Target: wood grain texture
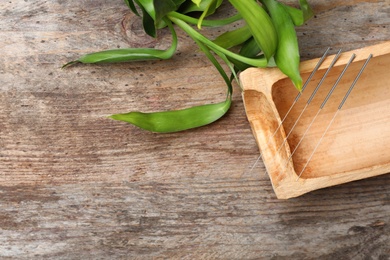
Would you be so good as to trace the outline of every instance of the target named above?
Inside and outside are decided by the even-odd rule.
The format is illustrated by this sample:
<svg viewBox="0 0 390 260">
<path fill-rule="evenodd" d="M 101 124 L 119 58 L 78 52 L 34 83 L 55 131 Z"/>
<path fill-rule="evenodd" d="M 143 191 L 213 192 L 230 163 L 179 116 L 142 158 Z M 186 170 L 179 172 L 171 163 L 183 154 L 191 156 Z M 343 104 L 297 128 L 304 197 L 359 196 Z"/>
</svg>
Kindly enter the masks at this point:
<svg viewBox="0 0 390 260">
<path fill-rule="evenodd" d="M 390 136 L 388 130 L 390 126 L 390 90 L 388 73 L 390 65 L 390 40 L 386 42 L 342 53 L 322 82 L 326 70 L 327 73 L 331 63 L 337 56 L 333 55 L 326 58 L 311 79 L 302 95 L 297 99 L 297 92 L 289 78 L 276 67 L 266 70 L 259 68 L 250 68 L 240 74 L 240 80 L 243 91 L 242 95 L 246 113 L 276 195 L 280 200 L 299 196 L 310 191 L 389 173 L 390 169 L 390 160 L 389 153 L 383 153 L 390 149 Z M 300 72 L 305 83 L 319 62 L 319 58 L 300 62 Z M 357 83 L 343 108 L 338 109 L 349 88 L 364 64 L 368 65 Z M 333 91 L 328 101 L 324 101 L 332 87 Z M 340 79 L 341 71 L 345 72 L 335 87 L 336 79 Z M 352 56 L 354 61 L 345 69 Z M 369 55 L 374 56 L 368 62 Z"/>
<path fill-rule="evenodd" d="M 4 1 L 0 2 L 0 153 L 0 258 L 8 259 L 215 259 L 390 259 L 390 176 L 386 175 L 310 193 L 299 198 L 287 201 L 277 201 L 261 162 L 254 172 L 248 173 L 259 153 L 246 118 L 239 88 L 235 86 L 234 103 L 228 115 L 210 126 L 180 133 L 159 135 L 146 132 L 127 124 L 107 119 L 106 115 L 134 110 L 154 111 L 222 101 L 225 95 L 225 86 L 218 74 L 188 37 L 181 33 L 179 51 L 172 60 L 130 64 L 82 66 L 61 70 L 61 65 L 85 53 L 109 48 L 146 46 L 163 48 L 169 46 L 170 38 L 167 32 L 160 33 L 158 39 L 151 39 L 143 34 L 140 21 L 129 12 L 122 1 Z M 302 59 L 318 58 L 327 46 L 349 50 L 390 39 L 390 4 L 388 0 L 368 1 L 322 1 L 311 1 L 317 16 L 298 30 Z M 204 32 L 211 36 L 219 34 L 219 29 L 211 29 Z M 222 16 L 232 10 L 225 6 Z"/>
</svg>

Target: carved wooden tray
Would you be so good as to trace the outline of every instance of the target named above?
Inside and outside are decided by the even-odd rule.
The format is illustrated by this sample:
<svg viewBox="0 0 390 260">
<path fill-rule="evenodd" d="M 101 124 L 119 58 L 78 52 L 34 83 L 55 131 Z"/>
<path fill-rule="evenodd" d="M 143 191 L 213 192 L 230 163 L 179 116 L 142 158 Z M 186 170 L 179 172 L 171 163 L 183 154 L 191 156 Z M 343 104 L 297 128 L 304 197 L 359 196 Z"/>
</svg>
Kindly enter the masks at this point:
<svg viewBox="0 0 390 260">
<path fill-rule="evenodd" d="M 278 127 L 298 93 L 288 78 L 276 68 L 264 69 L 251 68 L 241 73 L 240 78 L 243 90 L 243 96 L 246 113 L 275 192 L 278 198 L 285 199 L 299 196 L 310 191 L 383 174 L 390 172 L 390 41 L 381 44 L 343 53 L 329 73 L 314 99 L 307 108 L 287 139 L 287 142 L 283 142 L 305 105 L 307 100 L 333 59 L 334 55 L 326 58 L 299 100 L 288 115 L 278 131 Z M 301 176 L 298 176 L 335 113 L 340 102 L 370 53 L 373 55 L 351 94 L 333 122 Z M 357 54 L 356 58 L 346 72 L 326 105 L 316 119 L 293 155 L 291 160 L 287 160 L 296 147 L 327 94 L 353 53 Z M 319 59 L 301 62 L 300 69 L 304 82 L 313 70 Z"/>
</svg>

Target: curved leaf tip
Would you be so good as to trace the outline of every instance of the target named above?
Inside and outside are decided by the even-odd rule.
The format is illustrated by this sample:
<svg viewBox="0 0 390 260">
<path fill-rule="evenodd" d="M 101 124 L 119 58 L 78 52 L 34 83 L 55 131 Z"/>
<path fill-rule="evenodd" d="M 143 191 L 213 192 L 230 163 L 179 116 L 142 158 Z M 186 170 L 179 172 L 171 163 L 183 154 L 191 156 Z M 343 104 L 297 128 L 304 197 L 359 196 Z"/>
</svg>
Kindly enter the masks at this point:
<svg viewBox="0 0 390 260">
<path fill-rule="evenodd" d="M 166 133 L 177 132 L 199 127 L 212 123 L 221 118 L 229 109 L 231 105 L 231 99 L 227 98 L 224 102 L 214 104 L 210 104 L 192 107 L 180 110 L 174 110 L 168 111 L 147 113 L 139 112 L 138 111 L 120 114 L 115 114 L 108 117 L 112 119 L 126 122 L 148 131 L 160 133 Z"/>
</svg>

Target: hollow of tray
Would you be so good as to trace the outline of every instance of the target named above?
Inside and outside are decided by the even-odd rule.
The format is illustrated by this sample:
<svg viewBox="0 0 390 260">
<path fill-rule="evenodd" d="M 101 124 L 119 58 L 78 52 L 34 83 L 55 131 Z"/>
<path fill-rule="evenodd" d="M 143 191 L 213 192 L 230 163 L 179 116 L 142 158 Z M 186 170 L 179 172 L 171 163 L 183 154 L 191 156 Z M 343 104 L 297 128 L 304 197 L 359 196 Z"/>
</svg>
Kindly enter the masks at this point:
<svg viewBox="0 0 390 260">
<path fill-rule="evenodd" d="M 344 55 L 344 62 L 336 63 L 324 81 L 314 99 L 303 113 L 300 119 L 293 129 L 294 124 L 305 106 L 307 100 L 322 77 L 327 67 L 322 67 L 314 76 L 298 101 L 292 108 L 282 126 L 273 137 L 269 138 L 277 129 L 279 124 L 291 106 L 297 94 L 296 90 L 289 79 L 285 77 L 276 80 L 270 88 L 265 88 L 261 91 L 244 87 L 244 101 L 248 118 L 262 154 L 264 163 L 271 178 L 272 184 L 278 198 L 288 198 L 298 196 L 309 191 L 390 172 L 390 87 L 389 83 L 390 53 L 374 56 L 369 63 L 346 102 L 336 117 L 314 154 L 312 153 L 336 111 L 347 90 L 365 61 L 361 56 L 350 66 L 330 98 L 298 146 L 299 142 L 318 111 L 322 102 L 344 67 L 345 61 L 352 52 Z M 304 81 L 310 75 L 311 69 L 301 74 Z M 248 82 L 255 83 L 245 78 L 250 75 L 244 76 L 244 85 Z M 303 172 L 302 169 L 312 154 L 310 161 Z M 289 155 L 295 150 L 292 160 L 288 161 Z M 284 139 L 290 132 L 287 142 L 283 144 Z M 297 181 L 298 176 L 302 171 L 301 178 Z"/>
</svg>

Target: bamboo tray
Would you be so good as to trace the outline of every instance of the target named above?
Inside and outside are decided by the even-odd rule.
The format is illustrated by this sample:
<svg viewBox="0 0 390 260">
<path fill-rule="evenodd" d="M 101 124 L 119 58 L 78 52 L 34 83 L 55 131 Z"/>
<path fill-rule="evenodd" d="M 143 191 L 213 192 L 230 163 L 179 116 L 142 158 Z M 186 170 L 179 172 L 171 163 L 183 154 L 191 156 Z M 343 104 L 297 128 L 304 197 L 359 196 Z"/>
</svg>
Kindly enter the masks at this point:
<svg viewBox="0 0 390 260">
<path fill-rule="evenodd" d="M 326 58 L 299 100 L 295 105 L 278 131 L 278 127 L 296 97 L 297 91 L 288 78 L 276 68 L 264 69 L 250 68 L 240 74 L 240 79 L 243 90 L 243 96 L 246 113 L 276 195 L 280 199 L 286 199 L 299 196 L 310 191 L 383 174 L 390 173 L 390 41 L 381 44 L 343 53 L 329 73 L 314 99 L 307 108 L 288 138 L 287 142 L 283 142 L 305 105 L 308 98 L 335 56 L 330 56 Z M 374 54 L 348 99 L 324 137 L 302 175 L 298 179 L 298 173 L 300 173 L 336 111 L 339 104 L 369 54 Z M 312 120 L 324 98 L 340 74 L 345 65 L 354 52 L 356 57 L 333 93 L 328 102 L 310 128 L 302 142 L 293 155 L 292 160 L 288 159 Z M 301 74 L 304 82 L 313 70 L 319 59 L 314 59 L 300 63 Z M 269 139 L 277 130 L 276 134 Z"/>
</svg>

